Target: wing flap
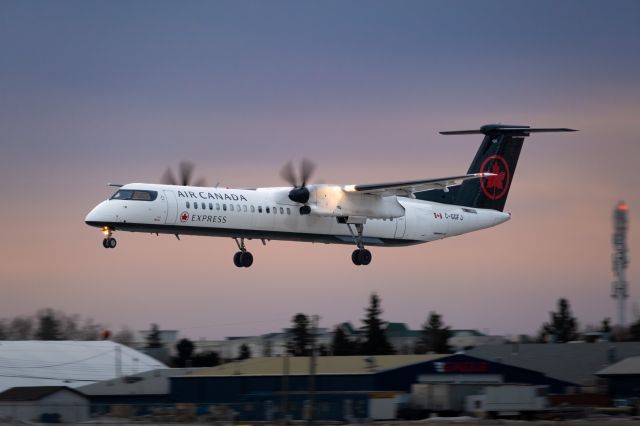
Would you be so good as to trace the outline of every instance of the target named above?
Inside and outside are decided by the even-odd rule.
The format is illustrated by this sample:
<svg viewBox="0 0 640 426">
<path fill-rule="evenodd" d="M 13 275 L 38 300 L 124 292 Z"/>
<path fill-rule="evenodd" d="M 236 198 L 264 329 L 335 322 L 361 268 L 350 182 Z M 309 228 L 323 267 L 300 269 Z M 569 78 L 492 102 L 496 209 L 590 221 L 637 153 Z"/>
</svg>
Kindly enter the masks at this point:
<svg viewBox="0 0 640 426">
<path fill-rule="evenodd" d="M 431 190 L 445 190 L 451 186 L 457 185 L 466 180 L 472 179 L 476 179 L 489 176 L 495 176 L 491 173 L 477 173 L 473 174 L 469 174 L 439 178 L 409 181 L 368 184 L 350 185 L 343 187 L 346 192 L 357 192 L 374 195 L 385 196 L 397 195 L 404 196 L 409 196 L 415 192 Z"/>
</svg>

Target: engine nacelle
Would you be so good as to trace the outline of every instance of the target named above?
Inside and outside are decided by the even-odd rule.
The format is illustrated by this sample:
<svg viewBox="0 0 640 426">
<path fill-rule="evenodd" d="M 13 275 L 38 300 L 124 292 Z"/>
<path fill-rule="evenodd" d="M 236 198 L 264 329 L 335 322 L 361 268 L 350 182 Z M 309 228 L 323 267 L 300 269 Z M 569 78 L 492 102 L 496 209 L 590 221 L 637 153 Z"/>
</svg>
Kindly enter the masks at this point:
<svg viewBox="0 0 640 426">
<path fill-rule="evenodd" d="M 343 217 L 350 216 L 362 216 L 373 219 L 390 219 L 404 216 L 405 212 L 404 208 L 398 201 L 396 196 L 383 196 L 373 195 L 355 192 L 346 192 L 341 186 L 335 185 L 318 185 L 313 188 L 310 205 L 311 209 L 311 214 L 323 216 Z"/>
</svg>

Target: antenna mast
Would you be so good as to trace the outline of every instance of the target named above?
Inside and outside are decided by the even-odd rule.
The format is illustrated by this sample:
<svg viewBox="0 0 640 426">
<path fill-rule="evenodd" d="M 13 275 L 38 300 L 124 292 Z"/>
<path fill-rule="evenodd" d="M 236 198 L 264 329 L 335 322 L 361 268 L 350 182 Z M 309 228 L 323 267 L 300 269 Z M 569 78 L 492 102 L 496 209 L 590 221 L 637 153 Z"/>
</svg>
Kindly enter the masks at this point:
<svg viewBox="0 0 640 426">
<path fill-rule="evenodd" d="M 618 320 L 618 326 L 623 327 L 626 325 L 625 307 L 628 296 L 626 275 L 625 273 L 628 265 L 626 236 L 628 227 L 628 206 L 625 202 L 621 201 L 616 206 L 613 213 L 614 228 L 613 239 L 612 238 L 614 252 L 612 258 L 612 267 L 614 275 L 614 280 L 612 284 L 612 297 L 616 300 Z"/>
</svg>

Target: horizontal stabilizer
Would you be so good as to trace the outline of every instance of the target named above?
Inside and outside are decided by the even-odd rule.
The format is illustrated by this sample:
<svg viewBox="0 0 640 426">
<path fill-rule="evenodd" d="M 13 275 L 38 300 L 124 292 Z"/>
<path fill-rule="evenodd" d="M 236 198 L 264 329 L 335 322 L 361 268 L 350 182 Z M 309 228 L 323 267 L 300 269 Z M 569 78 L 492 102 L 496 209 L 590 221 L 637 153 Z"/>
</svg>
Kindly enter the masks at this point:
<svg viewBox="0 0 640 426">
<path fill-rule="evenodd" d="M 572 132 L 578 130 L 567 128 L 531 128 L 528 126 L 508 125 L 496 124 L 491 124 L 489 125 L 485 125 L 476 130 L 443 131 L 438 133 L 445 135 L 469 135 L 476 134 L 493 135 L 506 134 L 514 136 L 529 136 L 530 133 L 564 132 Z"/>
</svg>

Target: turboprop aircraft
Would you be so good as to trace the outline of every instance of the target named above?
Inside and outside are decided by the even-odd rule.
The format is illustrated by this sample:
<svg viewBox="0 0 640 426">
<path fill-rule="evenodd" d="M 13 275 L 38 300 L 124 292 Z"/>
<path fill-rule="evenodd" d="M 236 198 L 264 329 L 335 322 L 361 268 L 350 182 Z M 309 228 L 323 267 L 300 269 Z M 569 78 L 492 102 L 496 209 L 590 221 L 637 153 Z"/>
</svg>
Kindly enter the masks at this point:
<svg viewBox="0 0 640 426">
<path fill-rule="evenodd" d="M 351 257 L 354 265 L 368 265 L 373 258 L 366 246 L 404 246 L 429 242 L 495 226 L 510 219 L 510 214 L 503 211 L 524 139 L 532 133 L 576 131 L 568 128 L 532 128 L 525 126 L 490 124 L 475 130 L 439 132 L 444 135 L 484 135 L 482 142 L 466 174 L 431 179 L 371 184 L 308 184 L 315 165 L 304 159 L 298 177 L 291 162 L 283 168 L 281 175 L 292 186 L 243 189 L 208 187 L 201 183 L 189 185 L 193 165 L 181 163 L 181 182 L 177 181 L 169 170 L 165 173 L 164 184 L 134 183 L 122 185 L 109 199 L 98 204 L 85 218 L 86 224 L 100 228 L 104 235 L 102 243 L 105 248 L 116 248 L 115 231 L 143 232 L 164 234 L 208 236 L 233 238 L 239 248 L 232 260 L 237 267 L 251 267 L 254 257 L 246 248 L 246 240 L 260 240 L 264 243 L 274 240 L 356 245 Z"/>
</svg>

